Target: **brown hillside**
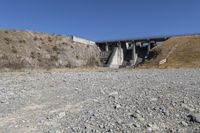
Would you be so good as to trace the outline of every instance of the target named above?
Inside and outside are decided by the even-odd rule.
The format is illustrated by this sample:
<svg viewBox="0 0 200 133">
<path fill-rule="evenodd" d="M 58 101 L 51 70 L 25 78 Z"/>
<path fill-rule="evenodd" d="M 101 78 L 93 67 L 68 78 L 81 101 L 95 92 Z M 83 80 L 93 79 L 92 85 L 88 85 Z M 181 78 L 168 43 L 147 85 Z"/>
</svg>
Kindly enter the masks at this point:
<svg viewBox="0 0 200 133">
<path fill-rule="evenodd" d="M 1 29 L 0 32 L 0 68 L 10 68 L 14 69 L 27 68 L 51 68 L 66 67 L 70 67 L 89 66 L 98 65 L 99 61 L 99 52 L 98 47 L 94 45 L 75 43 L 72 41 L 72 37 L 61 35 L 50 34 L 44 33 L 38 33 L 29 31 L 15 30 L 11 30 Z"/>
<path fill-rule="evenodd" d="M 200 67 L 200 35 L 195 35 L 191 36 L 187 36 L 173 37 L 163 43 L 163 44 L 156 47 L 151 50 L 150 55 L 150 60 L 146 61 L 144 65 L 142 66 L 147 67 L 155 67 L 166 68 L 171 67 L 175 68 L 184 67 Z M 167 59 L 167 62 L 163 64 L 158 63 L 163 59 Z"/>
</svg>

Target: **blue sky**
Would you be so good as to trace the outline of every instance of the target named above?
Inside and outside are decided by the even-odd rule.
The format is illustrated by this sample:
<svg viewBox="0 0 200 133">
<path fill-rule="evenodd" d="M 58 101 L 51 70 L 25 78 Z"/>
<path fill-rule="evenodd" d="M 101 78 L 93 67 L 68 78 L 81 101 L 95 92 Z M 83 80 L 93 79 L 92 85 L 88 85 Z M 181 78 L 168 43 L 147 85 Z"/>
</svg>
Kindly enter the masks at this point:
<svg viewBox="0 0 200 133">
<path fill-rule="evenodd" d="M 163 35 L 194 33 L 200 33 L 200 0 L 0 0 L 0 28 L 25 29 L 42 32 L 57 33 L 69 35 L 76 35 L 94 40 L 102 40 L 124 38 L 130 38 Z"/>
</svg>

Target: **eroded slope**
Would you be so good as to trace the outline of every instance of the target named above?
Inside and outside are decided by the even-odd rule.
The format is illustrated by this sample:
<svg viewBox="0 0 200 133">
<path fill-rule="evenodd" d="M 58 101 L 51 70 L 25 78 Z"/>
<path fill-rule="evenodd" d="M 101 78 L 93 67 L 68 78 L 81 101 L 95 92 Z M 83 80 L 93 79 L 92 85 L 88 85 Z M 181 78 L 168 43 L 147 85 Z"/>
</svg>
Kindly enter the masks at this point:
<svg viewBox="0 0 200 133">
<path fill-rule="evenodd" d="M 72 42 L 72 38 L 67 36 L 61 35 L 50 34 L 44 33 L 37 33 L 29 31 L 15 30 L 8 30 L 2 29 L 0 32 L 0 68 L 10 68 L 14 69 L 29 68 L 51 68 L 70 67 L 91 66 L 98 65 L 99 61 L 99 51 L 97 46 L 93 45 L 76 43 Z"/>
</svg>

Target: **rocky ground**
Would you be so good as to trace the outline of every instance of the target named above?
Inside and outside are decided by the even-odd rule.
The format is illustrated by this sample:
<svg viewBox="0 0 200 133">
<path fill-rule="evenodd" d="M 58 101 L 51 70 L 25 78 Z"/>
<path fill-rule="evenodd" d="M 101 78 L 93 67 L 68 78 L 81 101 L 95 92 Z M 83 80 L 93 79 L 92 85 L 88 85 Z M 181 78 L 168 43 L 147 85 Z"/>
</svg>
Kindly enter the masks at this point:
<svg viewBox="0 0 200 133">
<path fill-rule="evenodd" d="M 159 132 L 172 132 L 176 133 L 189 132 L 200 133 L 200 117 L 198 113 L 200 113 L 200 69 L 176 69 L 162 70 L 150 69 L 148 70 L 120 70 L 92 72 L 47 72 L 8 74 L 4 73 L 0 75 L 0 132 L 3 133 L 55 133 L 78 132 L 123 132 L 127 133 L 134 132 L 142 133 Z"/>
</svg>

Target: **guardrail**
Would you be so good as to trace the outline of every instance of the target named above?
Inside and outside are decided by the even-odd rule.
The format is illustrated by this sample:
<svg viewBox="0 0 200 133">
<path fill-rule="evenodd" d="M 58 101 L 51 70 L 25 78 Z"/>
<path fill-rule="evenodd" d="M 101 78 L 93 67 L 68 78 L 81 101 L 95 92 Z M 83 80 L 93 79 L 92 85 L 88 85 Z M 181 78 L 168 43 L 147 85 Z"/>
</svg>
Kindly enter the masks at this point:
<svg viewBox="0 0 200 133">
<path fill-rule="evenodd" d="M 86 44 L 95 45 L 96 43 L 90 40 L 89 40 L 75 36 L 72 36 L 73 43 L 74 42 L 78 42 L 79 43 Z"/>
</svg>

